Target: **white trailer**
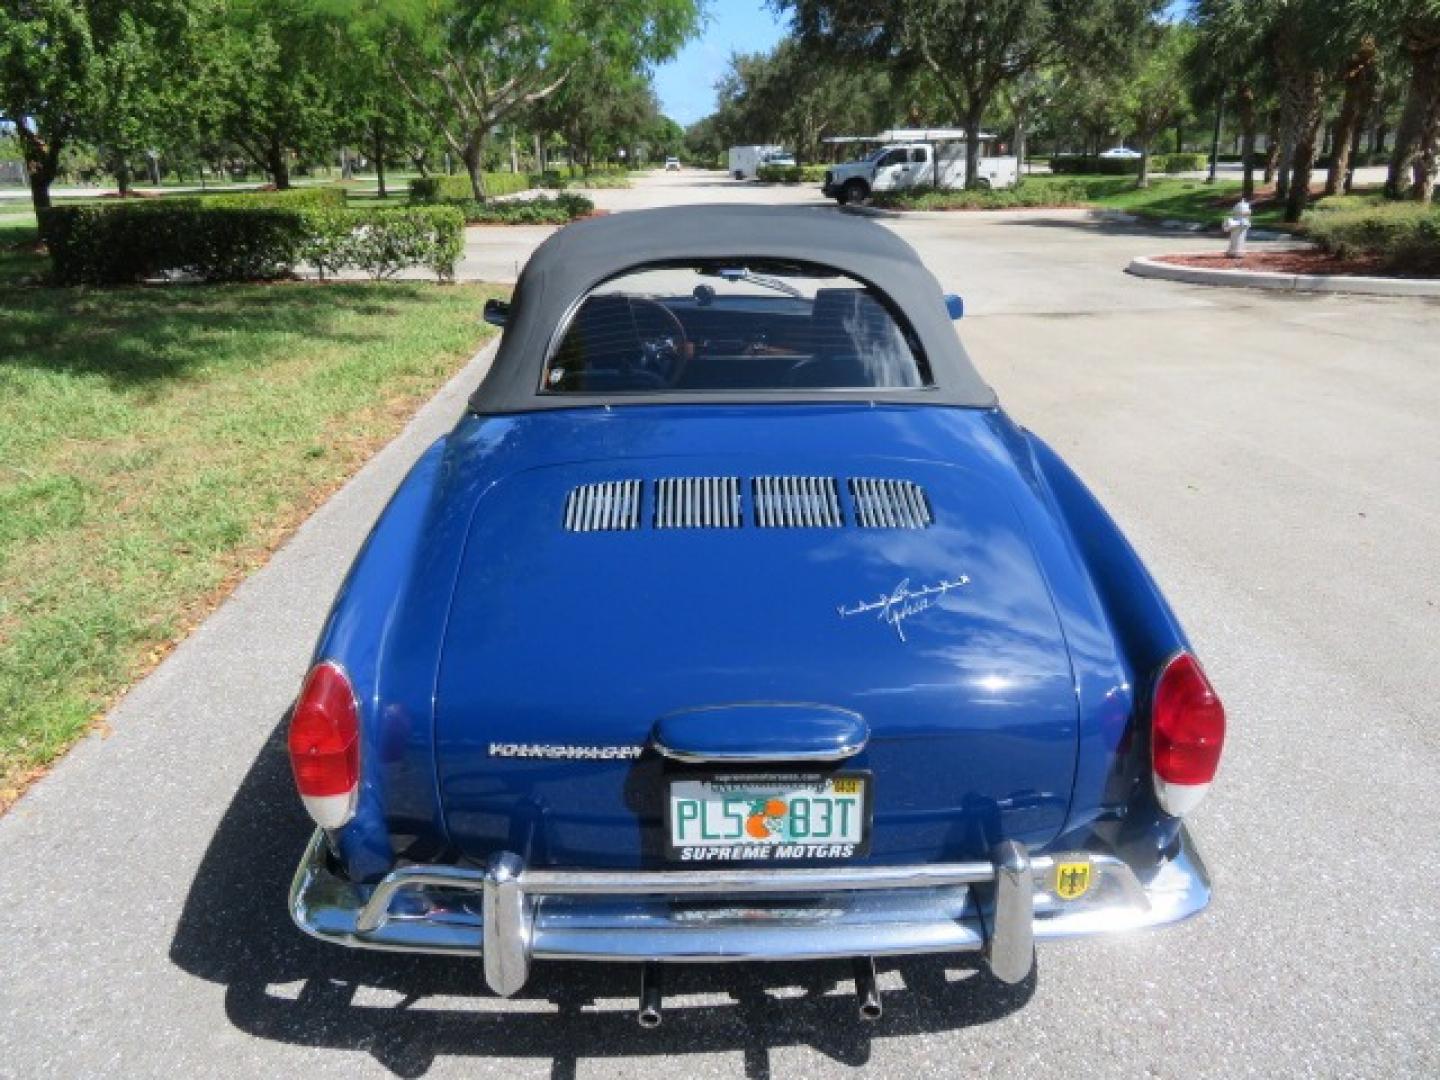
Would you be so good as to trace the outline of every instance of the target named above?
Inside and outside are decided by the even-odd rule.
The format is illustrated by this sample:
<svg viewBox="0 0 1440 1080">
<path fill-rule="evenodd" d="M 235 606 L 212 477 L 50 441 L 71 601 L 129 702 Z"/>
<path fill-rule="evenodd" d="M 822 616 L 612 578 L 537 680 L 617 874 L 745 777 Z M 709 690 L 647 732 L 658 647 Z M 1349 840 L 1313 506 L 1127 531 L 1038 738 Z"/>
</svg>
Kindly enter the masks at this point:
<svg viewBox="0 0 1440 1080">
<path fill-rule="evenodd" d="M 774 145 L 731 146 L 728 152 L 728 171 L 735 180 L 748 180 L 757 178 L 759 167 L 769 164 L 780 165 L 795 165 L 794 157 L 782 147 Z"/>
</svg>

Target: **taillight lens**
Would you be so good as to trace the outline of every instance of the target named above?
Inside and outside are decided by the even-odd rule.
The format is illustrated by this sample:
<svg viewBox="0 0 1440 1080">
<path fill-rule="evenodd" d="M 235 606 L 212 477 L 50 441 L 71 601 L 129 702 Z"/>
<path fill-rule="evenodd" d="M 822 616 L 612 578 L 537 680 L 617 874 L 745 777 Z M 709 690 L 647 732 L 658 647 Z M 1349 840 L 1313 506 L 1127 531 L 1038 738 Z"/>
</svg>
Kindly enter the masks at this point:
<svg viewBox="0 0 1440 1080">
<path fill-rule="evenodd" d="M 308 813 L 322 828 L 338 828 L 353 816 L 359 777 L 359 745 L 358 712 L 352 686 L 342 669 L 332 662 L 324 662 L 313 668 L 307 677 L 293 711 L 288 738 L 288 747 L 296 784 Z"/>
<path fill-rule="evenodd" d="M 1162 809 L 1175 816 L 1182 816 L 1198 804 L 1216 775 L 1225 735 L 1225 709 L 1195 658 L 1187 653 L 1180 653 L 1165 666 L 1156 685 L 1152 709 L 1152 766 L 1156 793 Z"/>
</svg>

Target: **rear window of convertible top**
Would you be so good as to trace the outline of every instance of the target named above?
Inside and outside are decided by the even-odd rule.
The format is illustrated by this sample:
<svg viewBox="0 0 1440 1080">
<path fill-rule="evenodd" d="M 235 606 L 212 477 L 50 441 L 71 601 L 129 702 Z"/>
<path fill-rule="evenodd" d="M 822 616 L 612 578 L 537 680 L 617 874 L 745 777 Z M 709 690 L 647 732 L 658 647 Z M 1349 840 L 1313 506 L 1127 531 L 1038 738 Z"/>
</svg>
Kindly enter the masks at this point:
<svg viewBox="0 0 1440 1080">
<path fill-rule="evenodd" d="M 724 262 L 639 267 L 609 280 L 589 293 L 575 309 L 547 359 L 540 392 L 550 394 L 647 394 L 713 392 L 895 389 L 927 387 L 933 381 L 916 337 L 887 299 L 874 288 L 828 267 L 770 260 L 731 260 Z"/>
</svg>

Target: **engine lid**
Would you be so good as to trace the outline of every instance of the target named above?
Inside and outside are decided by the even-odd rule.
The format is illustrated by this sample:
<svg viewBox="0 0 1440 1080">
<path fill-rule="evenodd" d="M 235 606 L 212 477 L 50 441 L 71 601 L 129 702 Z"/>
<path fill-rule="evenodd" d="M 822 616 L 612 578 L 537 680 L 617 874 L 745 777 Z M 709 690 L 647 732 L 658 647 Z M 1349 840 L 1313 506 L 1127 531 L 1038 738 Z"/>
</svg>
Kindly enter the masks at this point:
<svg viewBox="0 0 1440 1080">
<path fill-rule="evenodd" d="M 503 846 L 552 865 L 635 866 L 663 860 L 661 791 L 669 762 L 648 746 L 661 718 L 710 712 L 721 721 L 739 705 L 816 706 L 823 715 L 856 717 L 869 739 L 845 764 L 874 774 L 873 860 L 979 857 L 1003 835 L 1041 845 L 1058 833 L 1068 807 L 1077 752 L 1077 706 L 1069 659 L 1052 602 L 1018 516 L 998 487 L 972 468 L 878 457 L 777 462 L 762 454 L 741 454 L 714 461 L 667 457 L 544 466 L 513 474 L 489 488 L 474 512 L 449 617 L 435 694 L 437 777 L 451 839 L 474 859 Z M 778 730 L 772 744 L 780 761 L 797 733 Z M 734 738 L 711 739 L 735 751 Z"/>
</svg>

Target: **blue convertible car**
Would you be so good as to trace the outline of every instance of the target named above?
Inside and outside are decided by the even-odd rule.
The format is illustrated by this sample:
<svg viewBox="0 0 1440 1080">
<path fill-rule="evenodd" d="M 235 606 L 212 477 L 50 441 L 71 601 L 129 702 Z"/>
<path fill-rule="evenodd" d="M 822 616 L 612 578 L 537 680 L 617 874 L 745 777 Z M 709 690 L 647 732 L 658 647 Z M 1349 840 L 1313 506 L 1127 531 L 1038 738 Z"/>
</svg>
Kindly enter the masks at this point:
<svg viewBox="0 0 1440 1080">
<path fill-rule="evenodd" d="M 564 228 L 534 253 L 508 305 L 492 301 L 485 315 L 505 328 L 493 365 L 458 425 L 419 459 L 376 525 L 337 599 L 293 712 L 288 742 L 299 792 L 318 827 L 293 882 L 291 914 L 305 932 L 345 945 L 479 956 L 494 992 L 516 994 L 537 959 L 632 961 L 640 965 L 641 1022 L 658 1023 L 661 962 L 854 958 L 862 1016 L 878 1016 L 874 956 L 982 950 L 990 977 L 1013 983 L 1029 977 L 1036 939 L 1145 928 L 1186 918 L 1208 902 L 1208 877 L 1182 823 L 1216 775 L 1225 713 L 1169 607 L 1118 528 L 1051 448 L 1009 419 L 969 363 L 952 324 L 959 311 L 907 245 L 878 224 L 824 210 L 709 206 L 623 213 Z"/>
</svg>

